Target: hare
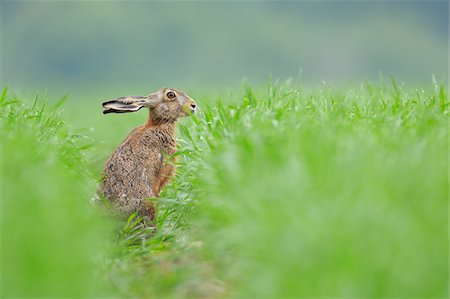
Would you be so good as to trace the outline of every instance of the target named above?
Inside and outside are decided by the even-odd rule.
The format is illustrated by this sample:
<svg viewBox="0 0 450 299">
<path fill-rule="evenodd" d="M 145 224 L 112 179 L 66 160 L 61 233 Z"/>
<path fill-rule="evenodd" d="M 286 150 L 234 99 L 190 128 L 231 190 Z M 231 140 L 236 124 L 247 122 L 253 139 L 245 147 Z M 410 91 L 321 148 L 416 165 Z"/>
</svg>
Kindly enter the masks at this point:
<svg viewBox="0 0 450 299">
<path fill-rule="evenodd" d="M 190 115 L 196 111 L 196 102 L 180 90 L 169 88 L 163 88 L 158 91 L 147 96 L 130 96 L 117 98 L 103 103 L 103 114 L 112 113 L 124 113 L 137 111 L 144 107 L 150 110 L 149 116 L 145 124 L 136 128 L 128 135 L 111 156 L 104 167 L 103 174 L 99 188 L 99 192 L 109 201 L 115 212 L 121 216 L 126 217 L 137 211 L 143 222 L 150 225 L 154 222 L 156 210 L 156 202 L 152 202 L 147 199 L 158 197 L 162 187 L 167 184 L 175 172 L 176 157 L 169 158 L 172 161 L 166 161 L 166 157 L 171 157 L 176 151 L 176 122 L 178 118 Z"/>
</svg>

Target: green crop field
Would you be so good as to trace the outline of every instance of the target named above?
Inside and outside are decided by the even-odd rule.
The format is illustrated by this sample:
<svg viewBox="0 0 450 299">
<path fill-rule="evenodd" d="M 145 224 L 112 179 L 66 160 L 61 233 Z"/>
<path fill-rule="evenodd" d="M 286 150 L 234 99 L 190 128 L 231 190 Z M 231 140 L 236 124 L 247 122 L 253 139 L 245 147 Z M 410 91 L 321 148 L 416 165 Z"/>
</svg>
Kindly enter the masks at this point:
<svg viewBox="0 0 450 299">
<path fill-rule="evenodd" d="M 197 100 L 199 111 L 195 116 L 181 120 L 178 125 L 179 164 L 176 176 L 160 195 L 156 232 L 136 228 L 131 217 L 127 223 L 113 219 L 103 210 L 92 203 L 103 163 L 129 131 L 145 120 L 145 111 L 124 115 L 101 115 L 100 102 L 72 103 L 39 95 L 35 99 L 19 98 L 14 90 L 4 89 L 0 101 L 1 224 L 2 228 L 1 251 L 2 278 L 1 298 L 119 298 L 300 298 L 322 297 L 345 298 L 448 298 L 448 183 L 448 124 L 449 105 L 446 88 L 435 81 L 424 87 L 409 86 L 391 80 L 356 84 L 343 88 L 323 86 L 309 88 L 288 82 L 270 82 L 265 86 L 252 88 L 248 83 L 234 91 L 217 96 L 185 91 Z"/>
</svg>

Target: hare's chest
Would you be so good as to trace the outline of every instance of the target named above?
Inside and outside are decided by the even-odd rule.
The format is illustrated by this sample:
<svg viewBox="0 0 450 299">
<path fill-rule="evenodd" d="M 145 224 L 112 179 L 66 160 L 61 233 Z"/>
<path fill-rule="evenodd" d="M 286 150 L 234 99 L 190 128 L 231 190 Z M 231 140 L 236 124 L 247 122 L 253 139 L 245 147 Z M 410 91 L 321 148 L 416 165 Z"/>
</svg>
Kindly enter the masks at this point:
<svg viewBox="0 0 450 299">
<path fill-rule="evenodd" d="M 176 142 L 173 137 L 169 134 L 168 134 L 164 132 L 155 134 L 158 136 L 158 146 L 160 151 L 165 155 L 171 156 L 172 155 L 176 152 Z"/>
<path fill-rule="evenodd" d="M 160 153 L 162 157 L 166 156 L 170 156 L 176 153 L 176 142 L 174 137 L 170 134 L 164 131 L 151 130 L 146 132 L 141 140 L 142 146 L 145 147 L 147 152 L 152 153 L 158 153 L 158 158 Z"/>
</svg>

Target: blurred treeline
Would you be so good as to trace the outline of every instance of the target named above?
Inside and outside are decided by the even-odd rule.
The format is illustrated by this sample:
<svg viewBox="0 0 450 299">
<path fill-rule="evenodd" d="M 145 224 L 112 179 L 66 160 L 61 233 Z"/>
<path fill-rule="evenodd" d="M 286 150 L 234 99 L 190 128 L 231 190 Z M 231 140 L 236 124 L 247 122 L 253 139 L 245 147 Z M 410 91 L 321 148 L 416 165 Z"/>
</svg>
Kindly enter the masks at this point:
<svg viewBox="0 0 450 299">
<path fill-rule="evenodd" d="M 379 73 L 394 76 L 400 81 L 417 84 L 430 82 L 433 73 L 440 82 L 448 80 L 448 1 L 442 1 L 272 1 L 268 2 L 184 1 L 165 2 L 159 1 L 49 2 L 9 1 L 1 3 L 2 47 L 2 83 L 34 93 L 36 88 L 47 88 L 54 91 L 71 92 L 75 99 L 82 99 L 80 93 L 119 93 L 123 91 L 149 92 L 162 86 L 175 86 L 183 89 L 208 90 L 238 86 L 244 77 L 256 84 L 267 81 L 269 76 L 276 78 L 299 78 L 304 84 L 360 82 L 365 79 L 378 79 Z"/>
</svg>

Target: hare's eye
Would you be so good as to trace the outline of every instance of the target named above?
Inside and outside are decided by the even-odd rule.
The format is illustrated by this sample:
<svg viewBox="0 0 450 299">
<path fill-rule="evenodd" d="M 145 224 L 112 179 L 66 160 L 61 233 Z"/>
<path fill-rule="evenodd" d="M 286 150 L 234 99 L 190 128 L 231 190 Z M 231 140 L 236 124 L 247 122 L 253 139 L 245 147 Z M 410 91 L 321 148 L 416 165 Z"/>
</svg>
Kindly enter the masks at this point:
<svg viewBox="0 0 450 299">
<path fill-rule="evenodd" d="M 171 91 L 166 94 L 169 99 L 172 99 L 176 97 L 176 94 L 173 92 Z"/>
</svg>

